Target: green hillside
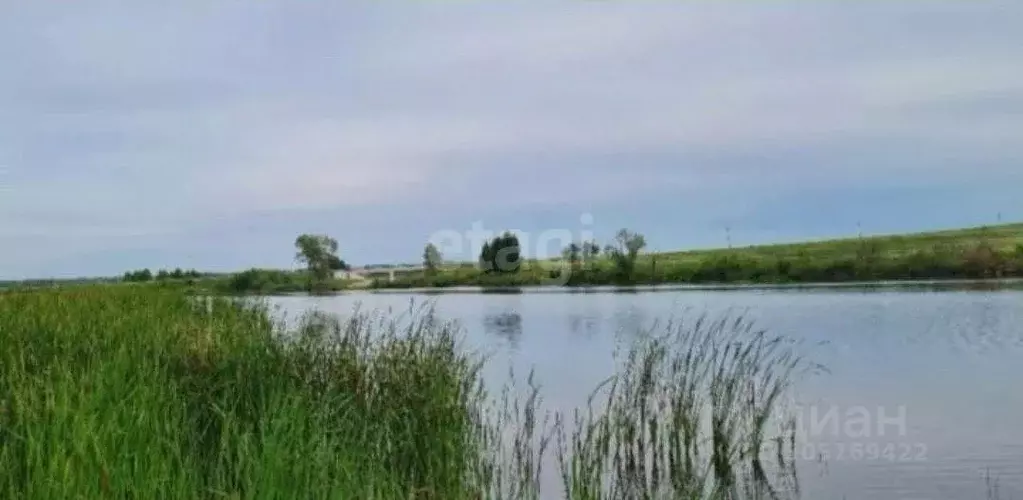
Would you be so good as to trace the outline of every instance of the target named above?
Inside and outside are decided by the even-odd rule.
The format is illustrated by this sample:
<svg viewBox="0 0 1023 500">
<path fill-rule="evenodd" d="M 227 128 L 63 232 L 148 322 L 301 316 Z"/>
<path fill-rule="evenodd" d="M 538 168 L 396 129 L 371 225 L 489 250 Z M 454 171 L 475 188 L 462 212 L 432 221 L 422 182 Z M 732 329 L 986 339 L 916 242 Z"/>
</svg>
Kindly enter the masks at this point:
<svg viewBox="0 0 1023 500">
<path fill-rule="evenodd" d="M 978 279 L 1023 277 L 1023 223 L 906 234 L 869 236 L 807 242 L 751 246 L 738 248 L 649 253 L 640 253 L 627 264 L 605 253 L 590 260 L 577 260 L 571 265 L 561 259 L 523 262 L 516 271 L 483 272 L 471 264 L 403 276 L 392 282 L 378 281 L 375 286 L 389 288 L 463 286 L 593 285 L 633 285 L 683 283 L 827 283 L 861 281 L 938 279 Z"/>
<path fill-rule="evenodd" d="M 697 262 L 717 256 L 733 255 L 751 258 L 796 258 L 805 257 L 817 260 L 835 260 L 856 257 L 865 243 L 875 245 L 885 258 L 897 258 L 942 247 L 965 248 L 974 246 L 983 241 L 999 252 L 1013 252 L 1017 245 L 1023 245 L 1023 222 L 1001 225 L 944 230 L 940 231 L 857 237 L 792 243 L 759 245 L 729 249 L 722 248 L 706 250 L 674 251 L 649 254 L 646 258 L 655 256 L 659 260 L 685 262 Z"/>
</svg>

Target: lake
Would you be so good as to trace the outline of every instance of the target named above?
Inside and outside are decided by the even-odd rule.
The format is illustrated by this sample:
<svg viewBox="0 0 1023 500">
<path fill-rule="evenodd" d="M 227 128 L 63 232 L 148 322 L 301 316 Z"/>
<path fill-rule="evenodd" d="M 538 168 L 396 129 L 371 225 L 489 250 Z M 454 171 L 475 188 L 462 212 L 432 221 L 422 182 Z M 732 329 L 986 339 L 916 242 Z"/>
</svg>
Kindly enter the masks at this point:
<svg viewBox="0 0 1023 500">
<path fill-rule="evenodd" d="M 944 499 L 987 498 L 989 487 L 998 488 L 1001 498 L 1023 498 L 1023 295 L 1023 291 L 917 287 L 904 289 L 870 288 L 687 290 L 670 289 L 618 293 L 608 290 L 585 293 L 558 292 L 425 294 L 420 292 L 354 293 L 327 297 L 277 297 L 270 299 L 290 316 L 312 309 L 347 315 L 358 305 L 365 310 L 407 311 L 411 303 L 432 302 L 441 317 L 458 321 L 465 330 L 467 345 L 493 355 L 486 374 L 497 386 L 506 382 L 508 366 L 523 374 L 534 368 L 548 408 L 568 410 L 581 406 L 595 386 L 613 373 L 615 347 L 670 318 L 693 318 L 700 314 L 743 313 L 760 327 L 803 341 L 804 356 L 827 367 L 827 372 L 800 379 L 793 394 L 794 410 L 806 434 L 797 450 L 804 498 L 893 499 Z"/>
</svg>

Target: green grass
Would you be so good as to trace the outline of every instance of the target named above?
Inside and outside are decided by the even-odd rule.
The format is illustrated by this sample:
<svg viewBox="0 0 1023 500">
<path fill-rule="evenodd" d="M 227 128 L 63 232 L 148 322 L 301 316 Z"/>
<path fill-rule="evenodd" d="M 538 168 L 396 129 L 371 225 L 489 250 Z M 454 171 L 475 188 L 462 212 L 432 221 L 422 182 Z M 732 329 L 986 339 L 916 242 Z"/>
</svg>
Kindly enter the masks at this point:
<svg viewBox="0 0 1023 500">
<path fill-rule="evenodd" d="M 882 236 L 735 248 L 647 254 L 639 254 L 632 271 L 624 272 L 606 257 L 572 266 L 560 261 L 525 261 L 517 272 L 487 274 L 471 267 L 445 268 L 432 275 L 425 274 L 401 277 L 393 282 L 379 281 L 374 285 L 383 288 L 470 286 L 591 285 L 635 285 L 673 283 L 824 283 L 859 281 L 937 279 L 975 279 L 1023 277 L 1023 223 L 997 226 L 914 234 Z"/>
<path fill-rule="evenodd" d="M 465 492 L 474 487 L 463 474 L 478 449 L 467 410 L 471 405 L 475 365 L 455 350 L 450 330 L 435 327 L 429 318 L 418 318 L 400 332 L 392 325 L 358 319 L 327 332 L 311 318 L 293 340 L 288 342 L 263 310 L 239 307 L 226 300 L 198 301 L 176 292 L 151 287 L 115 287 L 60 291 L 17 292 L 0 295 L 0 341 L 4 346 L 0 376 L 0 496 L 7 498 L 352 498 L 406 498 L 414 490 Z M 327 350 L 325 332 L 335 341 Z"/>
<path fill-rule="evenodd" d="M 698 262 L 706 259 L 728 255 L 735 255 L 753 258 L 787 258 L 791 259 L 803 257 L 821 260 L 835 260 L 855 258 L 863 244 L 875 245 L 880 249 L 882 258 L 899 258 L 918 252 L 929 251 L 937 247 L 969 247 L 982 240 L 987 242 L 996 250 L 1008 253 L 1014 251 L 1017 245 L 1023 245 L 1023 223 L 915 233 L 868 236 L 805 242 L 749 246 L 739 248 L 665 252 L 644 256 L 648 259 L 653 255 L 660 261 Z"/>
<path fill-rule="evenodd" d="M 344 321 L 314 313 L 289 330 L 272 319 L 265 307 L 222 298 L 188 297 L 179 289 L 144 286 L 95 286 L 0 293 L 0 484 L 1 498 L 227 498 L 508 499 L 564 497 L 575 499 L 660 498 L 751 498 L 785 496 L 795 483 L 791 462 L 794 428 L 772 424 L 786 421 L 776 407 L 792 376 L 806 366 L 782 337 L 773 337 L 738 319 L 669 324 L 661 333 L 649 333 L 624 353 L 619 373 L 593 393 L 591 406 L 576 413 L 546 413 L 537 386 L 523 394 L 488 392 L 480 376 L 481 358 L 460 348 L 457 330 L 422 309 L 397 317 L 358 313 Z M 562 485 L 540 485 L 543 468 L 562 475 Z"/>
</svg>

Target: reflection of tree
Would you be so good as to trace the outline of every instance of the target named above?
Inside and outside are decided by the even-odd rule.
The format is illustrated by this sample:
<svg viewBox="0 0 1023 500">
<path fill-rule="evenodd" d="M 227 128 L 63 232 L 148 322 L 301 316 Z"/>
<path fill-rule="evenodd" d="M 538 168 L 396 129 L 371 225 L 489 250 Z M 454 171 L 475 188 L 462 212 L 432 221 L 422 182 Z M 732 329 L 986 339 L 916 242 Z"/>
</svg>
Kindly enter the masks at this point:
<svg viewBox="0 0 1023 500">
<path fill-rule="evenodd" d="M 569 316 L 570 326 L 570 331 L 574 334 L 579 334 L 587 337 L 591 337 L 598 333 L 600 328 L 600 318 L 593 314 L 572 314 Z"/>
<path fill-rule="evenodd" d="M 497 314 L 488 314 L 484 319 L 484 326 L 486 333 L 495 335 L 506 339 L 513 347 L 517 347 L 522 334 L 522 318 L 520 314 L 515 312 L 506 312 Z"/>
</svg>

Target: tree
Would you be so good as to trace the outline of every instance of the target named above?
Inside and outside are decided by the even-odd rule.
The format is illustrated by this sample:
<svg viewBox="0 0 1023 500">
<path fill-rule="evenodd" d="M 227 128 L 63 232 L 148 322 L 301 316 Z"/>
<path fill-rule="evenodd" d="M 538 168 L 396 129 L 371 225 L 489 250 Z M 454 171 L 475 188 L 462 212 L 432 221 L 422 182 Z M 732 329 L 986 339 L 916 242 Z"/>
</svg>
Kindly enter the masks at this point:
<svg viewBox="0 0 1023 500">
<path fill-rule="evenodd" d="M 591 263 L 596 260 L 599 255 L 601 250 L 599 245 L 594 241 L 591 240 L 582 244 L 582 249 L 581 249 L 583 261 L 587 263 Z"/>
<path fill-rule="evenodd" d="M 161 269 L 157 274 L 156 276 L 156 280 L 160 281 L 164 281 L 168 279 L 170 275 L 169 274 L 166 270 Z"/>
<path fill-rule="evenodd" d="M 428 243 L 424 249 L 423 258 L 423 266 L 428 272 L 433 273 L 439 268 L 442 263 L 442 256 L 440 252 L 433 243 Z"/>
<path fill-rule="evenodd" d="M 491 264 L 493 254 L 489 240 L 483 244 L 481 250 L 479 260 L 479 267 L 485 271 L 490 271 L 492 267 Z"/>
<path fill-rule="evenodd" d="M 501 235 L 484 244 L 481 250 L 480 257 L 480 266 L 487 272 L 518 272 L 521 262 L 521 254 L 519 241 L 516 235 L 507 231 Z"/>
<path fill-rule="evenodd" d="M 334 271 L 345 270 L 350 269 L 347 263 L 336 255 L 332 255 L 328 258 L 329 260 L 329 266 L 330 270 Z"/>
<path fill-rule="evenodd" d="M 148 268 L 133 272 L 129 281 L 143 282 L 147 282 L 153 280 L 153 274 Z"/>
<path fill-rule="evenodd" d="M 645 237 L 641 234 L 635 233 L 623 228 L 616 235 L 614 245 L 607 245 L 606 252 L 615 264 L 621 276 L 626 277 L 631 276 L 637 258 L 639 253 L 646 245 Z"/>
<path fill-rule="evenodd" d="M 181 268 L 176 268 L 172 273 L 171 271 L 170 277 L 173 279 L 179 280 L 184 278 L 184 273 Z"/>
<path fill-rule="evenodd" d="M 310 274 L 311 279 L 321 283 L 327 280 L 338 265 L 345 266 L 337 255 L 338 249 L 338 244 L 336 240 L 326 235 L 303 234 L 296 239 L 295 244 L 297 250 L 296 259 L 305 264 Z"/>
<path fill-rule="evenodd" d="M 573 242 L 564 249 L 562 253 L 564 258 L 570 265 L 573 268 L 577 267 L 580 260 L 583 249 L 583 247 L 577 243 Z"/>
</svg>

